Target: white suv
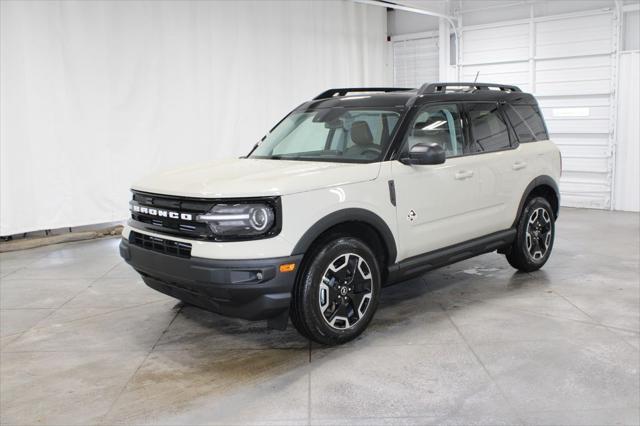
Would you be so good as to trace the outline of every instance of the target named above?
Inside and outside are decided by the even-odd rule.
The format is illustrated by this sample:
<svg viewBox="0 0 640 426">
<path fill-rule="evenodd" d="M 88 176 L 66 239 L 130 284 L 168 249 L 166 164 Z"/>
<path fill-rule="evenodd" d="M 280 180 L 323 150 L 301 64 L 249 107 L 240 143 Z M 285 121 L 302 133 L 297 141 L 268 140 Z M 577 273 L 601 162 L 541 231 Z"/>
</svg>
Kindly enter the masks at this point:
<svg viewBox="0 0 640 426">
<path fill-rule="evenodd" d="M 298 107 L 275 126 L 246 157 L 173 170 L 151 176 L 134 185 L 130 219 L 119 248 L 123 258 L 140 273 L 148 286 L 193 305 L 222 314 L 254 320 L 267 319 L 270 327 L 283 329 L 290 318 L 300 333 L 322 344 L 339 344 L 357 337 L 367 326 L 375 312 L 382 287 L 473 256 L 497 250 L 517 269 L 533 272 L 547 261 L 553 246 L 554 224 L 559 208 L 560 151 L 550 140 L 535 98 L 513 86 L 478 83 L 434 83 L 415 89 L 381 88 L 331 89 Z"/>
</svg>

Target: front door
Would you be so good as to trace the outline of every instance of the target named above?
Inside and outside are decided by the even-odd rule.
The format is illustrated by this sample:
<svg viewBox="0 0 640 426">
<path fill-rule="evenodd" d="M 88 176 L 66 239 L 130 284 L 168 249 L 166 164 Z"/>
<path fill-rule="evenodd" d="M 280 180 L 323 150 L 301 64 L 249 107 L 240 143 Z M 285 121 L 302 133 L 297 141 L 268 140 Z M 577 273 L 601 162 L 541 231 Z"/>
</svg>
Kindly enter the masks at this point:
<svg viewBox="0 0 640 426">
<path fill-rule="evenodd" d="M 437 143 L 444 147 L 447 157 L 445 163 L 438 165 L 406 165 L 394 160 L 392 167 L 393 177 L 395 181 L 398 231 L 400 240 L 399 260 L 435 250 L 483 235 L 483 224 L 476 219 L 483 205 L 481 198 L 491 181 L 481 186 L 481 175 L 487 173 L 488 169 L 482 163 L 481 155 L 465 155 L 465 134 L 460 105 L 454 104 L 431 104 L 423 107 L 418 111 L 410 125 L 402 150 L 404 152 L 417 143 Z"/>
</svg>

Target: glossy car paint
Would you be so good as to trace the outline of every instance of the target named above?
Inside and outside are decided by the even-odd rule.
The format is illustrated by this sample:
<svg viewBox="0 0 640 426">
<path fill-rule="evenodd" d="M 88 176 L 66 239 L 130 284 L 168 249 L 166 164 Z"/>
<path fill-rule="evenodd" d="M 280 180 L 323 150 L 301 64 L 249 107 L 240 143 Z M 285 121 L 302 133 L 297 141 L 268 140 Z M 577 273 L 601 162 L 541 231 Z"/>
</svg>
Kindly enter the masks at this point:
<svg viewBox="0 0 640 426">
<path fill-rule="evenodd" d="M 515 149 L 451 158 L 441 165 L 427 166 L 408 166 L 398 162 L 392 162 L 392 176 L 395 180 L 397 193 L 398 261 L 403 259 L 510 228 L 515 220 L 519 204 L 526 188 L 532 180 L 541 175 L 547 175 L 557 181 L 560 176 L 559 150 L 551 141 L 539 141 L 534 143 L 521 144 Z M 411 210 L 416 214 L 409 217 Z"/>
<path fill-rule="evenodd" d="M 211 242 L 188 240 L 136 229 L 140 233 L 192 244 L 192 256 L 213 259 L 260 259 L 291 255 L 295 246 L 307 230 L 328 214 L 350 208 L 365 209 L 380 217 L 391 230 L 398 252 L 396 261 L 509 228 L 513 223 L 525 188 L 536 177 L 546 175 L 558 182 L 560 175 L 559 149 L 549 140 L 518 145 L 516 149 L 451 158 L 441 165 L 409 166 L 396 160 L 365 164 L 354 164 L 273 160 L 237 159 L 184 168 L 151 176 L 134 185 L 134 189 L 152 193 L 193 197 L 216 198 L 280 195 L 282 200 L 283 226 L 279 235 L 266 239 L 236 242 Z M 395 180 L 396 206 L 391 203 L 388 180 Z M 128 225 L 122 233 L 126 240 L 132 228 Z"/>
<path fill-rule="evenodd" d="M 217 161 L 177 169 L 151 175 L 134 184 L 132 189 L 150 193 L 188 197 L 215 198 L 233 198 L 284 195 L 347 184 L 371 181 L 378 176 L 380 164 L 335 163 L 325 162 L 242 158 Z"/>
</svg>

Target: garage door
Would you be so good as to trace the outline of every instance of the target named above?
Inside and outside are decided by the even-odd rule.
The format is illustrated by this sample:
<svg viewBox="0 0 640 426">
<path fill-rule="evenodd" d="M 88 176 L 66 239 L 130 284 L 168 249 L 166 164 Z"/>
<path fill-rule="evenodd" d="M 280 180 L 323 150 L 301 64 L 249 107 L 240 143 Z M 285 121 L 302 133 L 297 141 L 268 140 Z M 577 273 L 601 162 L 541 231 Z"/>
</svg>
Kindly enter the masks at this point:
<svg viewBox="0 0 640 426">
<path fill-rule="evenodd" d="M 434 82 L 438 80 L 439 74 L 439 59 L 438 40 L 436 36 L 432 37 L 392 40 L 394 72 L 394 83 L 396 87 L 418 87 L 427 82 Z"/>
<path fill-rule="evenodd" d="M 531 91 L 536 95 L 541 106 L 552 138 L 559 146 L 563 155 L 563 175 L 561 181 L 562 205 L 606 209 L 611 208 L 612 174 L 612 140 L 614 95 L 612 82 L 615 69 L 614 21 L 612 12 L 598 12 L 577 15 L 541 18 L 490 27 L 463 29 L 461 71 L 464 80 L 473 80 L 479 71 L 478 81 L 499 82 L 519 85 L 524 91 Z"/>
</svg>

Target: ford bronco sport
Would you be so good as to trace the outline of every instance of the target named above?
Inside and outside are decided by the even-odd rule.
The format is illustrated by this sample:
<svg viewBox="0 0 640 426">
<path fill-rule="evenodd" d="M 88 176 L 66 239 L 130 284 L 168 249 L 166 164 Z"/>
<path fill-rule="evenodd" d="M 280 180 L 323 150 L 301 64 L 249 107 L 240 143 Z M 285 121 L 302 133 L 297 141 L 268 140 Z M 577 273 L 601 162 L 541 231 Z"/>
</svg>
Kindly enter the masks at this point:
<svg viewBox="0 0 640 426">
<path fill-rule="evenodd" d="M 174 170 L 149 177 L 132 186 L 131 219 L 124 230 L 119 253 L 139 273 L 148 286 L 188 303 L 225 315 L 254 320 L 267 319 L 269 327 L 283 329 L 289 318 L 300 333 L 322 344 L 341 344 L 354 338 L 364 331 L 376 311 L 382 286 L 417 276 L 435 268 L 495 250 L 503 254 L 512 266 L 522 271 L 535 271 L 545 264 L 551 253 L 559 207 L 558 181 L 561 171 L 560 151 L 550 140 L 535 98 L 514 86 L 479 83 L 433 83 L 417 89 L 381 88 L 332 89 L 301 105 L 285 117 L 245 157 Z"/>
</svg>

